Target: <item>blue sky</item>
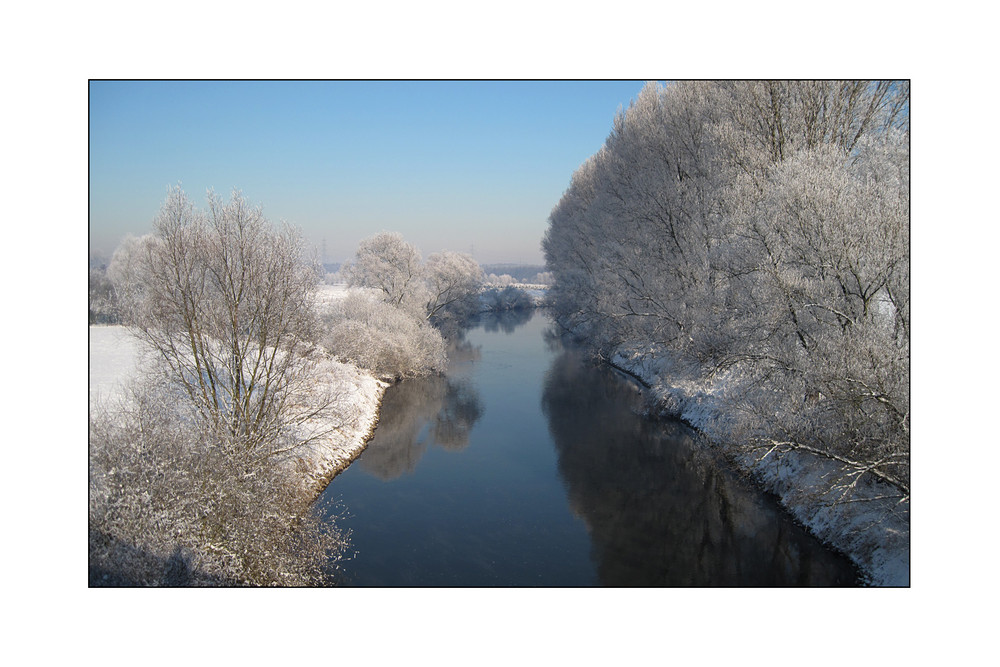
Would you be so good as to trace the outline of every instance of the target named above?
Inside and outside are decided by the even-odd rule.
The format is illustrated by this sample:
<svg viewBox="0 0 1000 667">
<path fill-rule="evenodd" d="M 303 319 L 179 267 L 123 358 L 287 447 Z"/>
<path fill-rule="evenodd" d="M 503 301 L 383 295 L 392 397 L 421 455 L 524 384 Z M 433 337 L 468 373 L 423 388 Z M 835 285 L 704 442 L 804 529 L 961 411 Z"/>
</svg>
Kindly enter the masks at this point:
<svg viewBox="0 0 1000 667">
<path fill-rule="evenodd" d="M 382 230 L 398 231 L 427 254 L 444 249 L 473 253 L 478 261 L 543 263 L 540 242 L 550 213 L 569 183 L 574 170 L 605 142 L 617 108 L 626 106 L 644 85 L 639 81 L 471 82 L 423 81 L 379 82 L 257 82 L 91 81 L 89 89 L 90 249 L 110 254 L 124 235 L 147 233 L 169 186 L 179 184 L 202 207 L 208 187 L 225 196 L 237 187 L 273 221 L 284 220 L 300 228 L 306 238 L 320 248 L 324 241 L 329 262 L 349 258 L 360 240 Z"/>
</svg>

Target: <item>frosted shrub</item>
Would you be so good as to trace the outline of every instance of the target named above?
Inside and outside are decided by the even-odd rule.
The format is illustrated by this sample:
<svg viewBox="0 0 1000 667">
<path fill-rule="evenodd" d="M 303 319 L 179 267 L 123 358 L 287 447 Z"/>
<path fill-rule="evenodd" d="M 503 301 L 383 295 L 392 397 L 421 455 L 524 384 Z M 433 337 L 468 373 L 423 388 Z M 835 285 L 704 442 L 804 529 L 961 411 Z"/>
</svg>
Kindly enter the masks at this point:
<svg viewBox="0 0 1000 667">
<path fill-rule="evenodd" d="M 383 378 L 397 379 L 441 371 L 446 367 L 445 345 L 442 336 L 426 321 L 367 292 L 354 292 L 339 302 L 330 305 L 323 319 L 328 331 L 322 343 L 330 353 L 370 371 Z"/>
<path fill-rule="evenodd" d="M 499 312 L 532 308 L 534 303 L 530 295 L 522 289 L 509 285 L 505 287 L 488 289 L 482 293 L 480 299 L 484 311 Z"/>
<path fill-rule="evenodd" d="M 340 554 L 346 542 L 331 524 L 323 522 L 289 481 L 287 473 L 241 448 L 218 443 L 169 385 L 145 385 L 133 390 L 129 404 L 113 414 L 92 414 L 90 425 L 89 552 L 90 585 L 166 586 L 199 585 L 315 585 L 328 582 L 328 564 Z"/>
</svg>

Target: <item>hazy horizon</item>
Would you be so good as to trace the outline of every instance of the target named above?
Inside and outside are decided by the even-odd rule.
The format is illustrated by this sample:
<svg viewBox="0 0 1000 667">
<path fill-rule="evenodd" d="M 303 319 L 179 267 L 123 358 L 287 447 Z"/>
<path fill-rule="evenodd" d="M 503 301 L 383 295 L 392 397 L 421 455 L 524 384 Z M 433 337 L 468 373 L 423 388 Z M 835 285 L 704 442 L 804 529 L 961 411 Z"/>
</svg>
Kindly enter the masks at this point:
<svg viewBox="0 0 1000 667">
<path fill-rule="evenodd" d="M 441 250 L 468 252 L 482 263 L 544 264 L 540 243 L 550 213 L 570 183 L 573 172 L 605 143 L 617 109 L 626 107 L 643 86 L 643 81 L 410 81 L 388 82 L 344 81 L 91 81 L 89 88 L 89 251 L 109 256 L 124 236 L 150 233 L 153 220 L 170 187 L 179 184 L 197 205 L 204 206 L 208 188 L 227 199 L 231 190 L 240 189 L 248 201 L 262 205 L 267 218 L 296 225 L 329 263 L 350 258 L 360 240 L 381 231 L 398 231 L 426 255 Z"/>
</svg>

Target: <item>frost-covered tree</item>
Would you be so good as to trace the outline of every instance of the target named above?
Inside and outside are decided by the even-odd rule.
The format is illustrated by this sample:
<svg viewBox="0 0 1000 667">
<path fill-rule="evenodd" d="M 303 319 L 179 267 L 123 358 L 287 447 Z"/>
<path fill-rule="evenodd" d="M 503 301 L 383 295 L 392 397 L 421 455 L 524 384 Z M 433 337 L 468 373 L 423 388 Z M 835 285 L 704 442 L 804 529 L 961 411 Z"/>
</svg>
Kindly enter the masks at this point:
<svg viewBox="0 0 1000 667">
<path fill-rule="evenodd" d="M 512 285 L 504 287 L 493 287 L 486 290 L 482 293 L 481 300 L 482 308 L 488 312 L 502 312 L 529 309 L 535 306 L 533 299 L 526 291 Z"/>
<path fill-rule="evenodd" d="M 670 355 L 675 371 L 709 378 L 725 372 L 734 411 L 733 432 L 752 446 L 808 448 L 846 462 L 907 492 L 908 405 L 908 86 L 905 82 L 825 81 L 736 81 L 648 84 L 628 108 L 617 115 L 605 145 L 578 170 L 553 213 L 542 245 L 555 280 L 549 296 L 557 322 L 607 356 L 626 348 L 657 356 Z"/>
<path fill-rule="evenodd" d="M 124 322 L 155 353 L 167 376 L 181 388 L 202 421 L 213 429 L 221 446 L 252 451 L 261 459 L 280 455 L 323 435 L 305 427 L 329 416 L 336 397 L 323 393 L 314 379 L 316 340 L 319 335 L 313 297 L 320 276 L 297 232 L 288 226 L 276 228 L 264 217 L 261 208 L 250 206 L 237 191 L 227 203 L 210 192 L 208 211 L 198 211 L 179 188 L 172 189 L 154 224 L 154 234 L 125 242 L 115 254 L 108 272 L 114 282 Z"/>
<path fill-rule="evenodd" d="M 553 280 L 553 276 L 551 272 L 546 271 L 544 272 L 540 272 L 535 275 L 531 282 L 537 285 L 550 285 Z"/>
<path fill-rule="evenodd" d="M 517 280 L 509 274 L 499 274 L 491 273 L 486 277 L 485 281 L 488 285 L 498 287 L 510 286 L 516 284 Z"/>
<path fill-rule="evenodd" d="M 352 261 L 346 263 L 341 270 L 349 286 L 372 288 L 380 291 L 384 300 L 393 306 L 406 309 L 414 313 L 419 313 L 428 301 L 426 288 L 423 278 L 422 258 L 418 249 L 404 240 L 401 234 L 393 232 L 382 232 L 361 242 Z"/>
<path fill-rule="evenodd" d="M 124 323 L 151 351 L 148 383 L 115 416 L 91 416 L 91 563 L 115 569 L 133 583 L 185 583 L 173 575 L 157 582 L 157 568 L 165 564 L 200 583 L 301 585 L 321 582 L 328 557 L 342 547 L 343 541 L 308 510 L 311 497 L 304 493 L 299 449 L 329 434 L 342 423 L 337 385 L 317 369 L 329 367 L 329 360 L 316 343 L 320 332 L 314 306 L 319 274 L 297 232 L 286 226 L 277 228 L 235 191 L 228 202 L 209 193 L 207 211 L 198 210 L 179 188 L 171 190 L 148 237 L 125 239 L 108 266 Z"/>
<path fill-rule="evenodd" d="M 346 264 L 342 270 L 350 286 L 372 288 L 378 290 L 387 303 L 428 319 L 443 317 L 448 310 L 463 311 L 462 305 L 481 287 L 483 273 L 478 263 L 466 254 L 448 251 L 431 254 L 426 263 L 422 263 L 420 251 L 397 233 L 382 232 L 361 242 L 352 261 Z"/>
<path fill-rule="evenodd" d="M 106 269 L 100 268 L 90 268 L 88 277 L 89 287 L 88 312 L 90 324 L 109 324 L 117 322 L 117 311 L 113 286 L 107 276 Z"/>
<path fill-rule="evenodd" d="M 744 371 L 744 395 L 736 421 L 759 446 L 816 451 L 850 465 L 857 474 L 871 474 L 905 492 L 908 488 L 909 417 L 908 192 L 907 155 L 899 139 L 891 133 L 857 143 L 853 156 L 828 145 L 802 151 L 787 159 L 772 174 L 767 196 L 747 212 L 747 227 L 740 246 L 731 255 L 731 290 L 744 307 L 734 314 L 735 337 L 717 358 L 719 366 L 738 363 Z"/>
<path fill-rule="evenodd" d="M 474 308 L 476 295 L 483 282 L 483 271 L 477 262 L 469 255 L 450 251 L 443 251 L 430 255 L 424 267 L 429 298 L 426 309 L 428 319 L 440 318 L 450 311 L 457 313 L 461 318 Z"/>
<path fill-rule="evenodd" d="M 323 342 L 331 353 L 356 363 L 382 377 L 395 379 L 441 371 L 446 367 L 445 342 L 437 327 L 446 328 L 472 312 L 471 304 L 481 282 L 482 270 L 470 256 L 447 251 L 433 254 L 422 264 L 419 249 L 405 241 L 400 234 L 383 232 L 361 242 L 353 259 L 341 269 L 350 286 L 370 289 L 372 293 L 357 293 L 332 306 L 323 317 L 327 332 Z"/>
<path fill-rule="evenodd" d="M 416 247 L 406 242 L 400 234 L 383 232 L 361 242 L 352 261 L 342 269 L 350 287 L 368 288 L 378 295 L 378 301 L 359 295 L 353 295 L 327 312 L 324 319 L 328 330 L 324 343 L 333 354 L 352 361 L 384 377 L 398 378 L 440 371 L 445 367 L 444 340 L 441 332 L 449 334 L 478 309 L 477 295 L 482 283 L 483 270 L 469 255 L 447 251 L 432 254 L 425 263 L 421 263 L 421 254 Z"/>
<path fill-rule="evenodd" d="M 564 323 L 574 329 L 585 328 L 589 339 L 605 353 L 628 340 L 644 339 L 681 350 L 686 349 L 704 315 L 710 283 L 707 258 L 710 246 L 711 202 L 703 180 L 694 177 L 707 171 L 703 123 L 685 118 L 678 107 L 667 100 L 658 86 L 647 86 L 628 109 L 618 114 L 605 146 L 581 167 L 560 204 L 554 209 L 543 245 L 556 280 L 551 296 Z M 697 109 L 708 106 L 699 96 L 685 92 L 683 103 Z"/>
</svg>

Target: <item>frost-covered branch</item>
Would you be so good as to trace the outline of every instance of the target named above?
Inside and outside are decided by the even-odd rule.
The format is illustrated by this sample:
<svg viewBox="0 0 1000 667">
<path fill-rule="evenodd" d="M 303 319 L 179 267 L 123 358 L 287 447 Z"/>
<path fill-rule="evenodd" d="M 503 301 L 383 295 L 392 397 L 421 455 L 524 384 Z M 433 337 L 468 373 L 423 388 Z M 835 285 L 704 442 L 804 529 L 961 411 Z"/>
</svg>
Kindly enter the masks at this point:
<svg viewBox="0 0 1000 667">
<path fill-rule="evenodd" d="M 762 460 L 775 451 L 801 451 L 825 458 L 846 465 L 851 471 L 850 475 L 855 479 L 849 486 L 855 486 L 857 480 L 861 475 L 868 474 L 894 486 L 908 496 L 910 492 L 908 483 L 884 471 L 880 468 L 891 463 L 896 463 L 908 460 L 908 454 L 894 454 L 872 462 L 857 461 L 835 453 L 793 441 L 780 441 L 769 439 L 765 443 L 771 445 L 770 449 L 757 460 Z M 837 488 L 841 488 L 838 484 Z"/>
</svg>

